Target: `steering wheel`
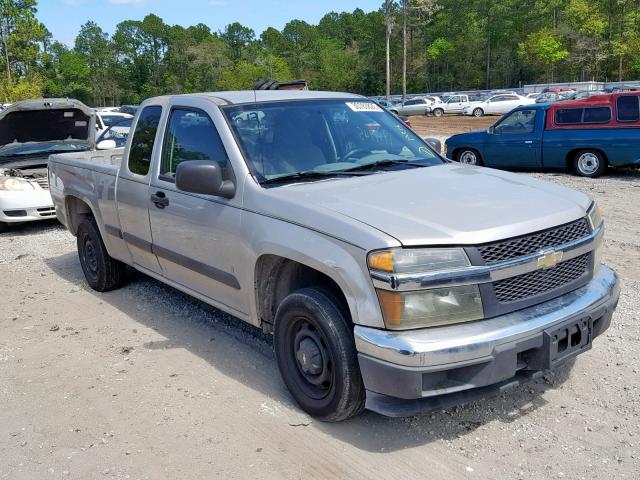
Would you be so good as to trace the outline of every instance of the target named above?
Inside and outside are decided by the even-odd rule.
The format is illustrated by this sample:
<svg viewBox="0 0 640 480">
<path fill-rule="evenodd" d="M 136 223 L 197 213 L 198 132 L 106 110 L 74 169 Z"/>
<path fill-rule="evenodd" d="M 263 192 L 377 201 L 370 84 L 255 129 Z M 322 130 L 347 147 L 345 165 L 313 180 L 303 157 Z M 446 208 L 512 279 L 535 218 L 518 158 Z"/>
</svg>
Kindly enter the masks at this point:
<svg viewBox="0 0 640 480">
<path fill-rule="evenodd" d="M 342 157 L 343 160 L 356 156 L 357 159 L 362 158 L 362 157 L 371 153 L 370 151 L 363 148 L 356 148 L 351 150 L 344 155 Z M 358 156 L 355 155 L 359 153 L 362 155 Z"/>
</svg>

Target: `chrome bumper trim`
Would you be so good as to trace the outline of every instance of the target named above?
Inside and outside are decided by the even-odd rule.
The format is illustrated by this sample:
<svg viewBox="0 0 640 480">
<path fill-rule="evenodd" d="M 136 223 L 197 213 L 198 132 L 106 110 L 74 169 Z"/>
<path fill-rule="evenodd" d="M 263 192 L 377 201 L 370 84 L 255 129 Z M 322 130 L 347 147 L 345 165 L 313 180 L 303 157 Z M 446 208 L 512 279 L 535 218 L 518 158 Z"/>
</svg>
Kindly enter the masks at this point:
<svg viewBox="0 0 640 480">
<path fill-rule="evenodd" d="M 603 305 L 617 301 L 620 290 L 618 275 L 610 268 L 602 265 L 590 283 L 585 286 L 549 301 L 495 318 L 448 326 L 406 331 L 392 331 L 356 326 L 354 330 L 356 347 L 359 353 L 381 360 L 402 366 L 441 369 L 443 365 L 454 368 L 455 364 L 474 362 L 480 363 L 491 359 L 493 351 L 500 345 L 533 336 L 554 325 L 589 312 Z"/>
<path fill-rule="evenodd" d="M 476 266 L 435 272 L 416 274 L 396 274 L 372 270 L 370 273 L 375 287 L 379 289 L 398 291 L 406 291 L 494 282 L 504 279 L 528 273 L 540 269 L 539 260 L 552 253 L 562 252 L 562 261 L 567 261 L 596 249 L 602 240 L 604 229 L 603 224 L 589 235 L 577 240 L 551 248 L 545 249 L 533 254 L 486 266 Z"/>
</svg>

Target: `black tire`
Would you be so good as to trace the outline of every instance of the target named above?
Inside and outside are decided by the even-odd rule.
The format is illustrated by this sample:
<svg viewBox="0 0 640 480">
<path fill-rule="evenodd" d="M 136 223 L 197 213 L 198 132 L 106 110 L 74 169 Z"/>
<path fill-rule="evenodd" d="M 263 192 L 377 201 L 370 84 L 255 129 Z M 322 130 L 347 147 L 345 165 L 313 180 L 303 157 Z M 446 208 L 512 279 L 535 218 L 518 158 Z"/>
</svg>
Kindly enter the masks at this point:
<svg viewBox="0 0 640 480">
<path fill-rule="evenodd" d="M 390 112 L 396 115 L 400 115 L 399 114 L 397 110 L 391 109 Z"/>
<path fill-rule="evenodd" d="M 573 160 L 573 170 L 577 175 L 589 178 L 595 178 L 604 174 L 607 168 L 607 162 L 602 153 L 596 150 L 585 149 L 577 152 Z"/>
<path fill-rule="evenodd" d="M 435 117 L 442 117 L 444 114 L 444 110 L 440 108 L 437 108 L 432 111 L 434 112 L 432 112 Z"/>
<path fill-rule="evenodd" d="M 3 233 L 8 231 L 9 230 L 9 226 L 8 224 L 4 222 L 0 222 L 0 233 Z"/>
<path fill-rule="evenodd" d="M 481 117 L 484 116 L 484 110 L 481 108 L 475 108 L 473 111 L 473 116 L 477 117 Z"/>
<path fill-rule="evenodd" d="M 363 410 L 365 402 L 365 391 L 359 368 L 352 329 L 346 311 L 337 297 L 329 290 L 319 287 L 310 287 L 298 290 L 288 295 L 279 305 L 276 315 L 274 329 L 274 345 L 277 362 L 284 382 L 292 396 L 304 411 L 321 421 L 336 422 L 348 419 L 358 414 Z"/>
<path fill-rule="evenodd" d="M 104 292 L 116 289 L 122 286 L 125 280 L 125 265 L 121 262 L 110 257 L 107 251 L 95 221 L 92 217 L 87 217 L 81 221 L 77 231 L 77 246 L 80 262 L 86 279 L 91 288 L 97 291 Z"/>
<path fill-rule="evenodd" d="M 458 151 L 456 155 L 456 161 L 463 164 L 472 165 L 476 165 L 480 166 L 484 164 L 483 163 L 480 153 L 474 149 L 470 148 L 463 148 Z"/>
</svg>

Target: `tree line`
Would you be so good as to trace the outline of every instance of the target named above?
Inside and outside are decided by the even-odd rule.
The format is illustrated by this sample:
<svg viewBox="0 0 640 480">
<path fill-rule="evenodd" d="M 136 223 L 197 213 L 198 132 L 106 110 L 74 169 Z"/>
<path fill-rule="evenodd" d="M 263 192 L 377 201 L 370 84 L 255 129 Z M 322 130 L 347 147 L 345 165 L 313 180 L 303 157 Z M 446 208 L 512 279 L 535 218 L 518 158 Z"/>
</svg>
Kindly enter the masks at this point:
<svg viewBox="0 0 640 480">
<path fill-rule="evenodd" d="M 81 27 L 72 46 L 55 40 L 45 25 L 37 19 L 37 0 L 0 0 L 0 102 L 36 97 L 73 97 L 95 106 L 134 103 L 159 94 L 251 88 L 260 79 L 287 80 L 304 77 L 313 89 L 341 90 L 371 95 L 384 94 L 388 82 L 390 93 L 415 92 L 512 87 L 520 84 L 551 81 L 622 80 L 640 77 L 640 0 L 385 0 L 378 11 L 328 12 L 316 26 L 294 18 L 280 30 L 272 27 L 258 33 L 236 21 L 217 32 L 204 23 L 188 27 L 173 25 L 152 14 L 141 20 L 125 20 L 111 33 L 105 32 L 96 21 L 89 21 Z"/>
</svg>

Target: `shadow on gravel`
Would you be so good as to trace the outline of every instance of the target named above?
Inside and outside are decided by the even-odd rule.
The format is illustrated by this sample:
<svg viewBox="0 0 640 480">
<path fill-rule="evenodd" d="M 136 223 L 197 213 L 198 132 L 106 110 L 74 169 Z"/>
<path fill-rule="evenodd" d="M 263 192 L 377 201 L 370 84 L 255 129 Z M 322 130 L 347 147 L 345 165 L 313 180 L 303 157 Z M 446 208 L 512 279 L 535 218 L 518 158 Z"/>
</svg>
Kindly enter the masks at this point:
<svg viewBox="0 0 640 480">
<path fill-rule="evenodd" d="M 138 347 L 156 350 L 171 348 L 183 348 L 207 361 L 216 370 L 265 395 L 265 401 L 276 400 L 292 408 L 297 408 L 285 388 L 279 375 L 272 350 L 271 337 L 263 334 L 260 330 L 138 272 L 130 271 L 128 284 L 120 290 L 103 294 L 93 291 L 86 285 L 77 256 L 73 252 L 46 260 L 47 265 L 58 275 L 95 296 L 97 305 L 99 301 L 108 303 L 141 324 L 153 329 L 167 340 L 146 343 Z M 569 377 L 572 362 L 540 379 L 512 389 L 498 396 L 466 405 L 415 417 L 401 418 L 387 418 L 368 411 L 344 423 L 332 424 L 313 421 L 306 427 L 316 429 L 363 450 L 382 453 L 411 448 L 439 440 L 450 440 L 472 432 L 481 425 L 491 422 L 509 423 L 520 420 L 528 414 L 547 403 L 541 395 L 547 390 L 561 384 Z"/>
<path fill-rule="evenodd" d="M 25 236 L 44 233 L 51 231 L 65 230 L 65 227 L 54 218 L 53 219 L 15 224 L 10 224 L 5 232 L 0 233 L 0 235 L 13 236 Z"/>
</svg>

